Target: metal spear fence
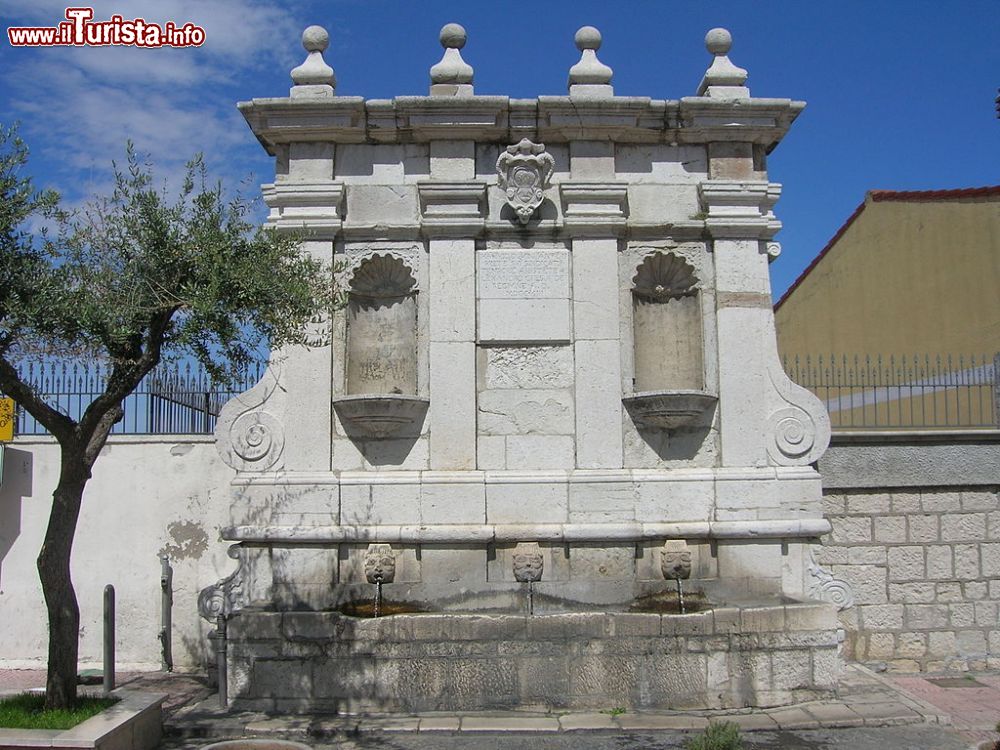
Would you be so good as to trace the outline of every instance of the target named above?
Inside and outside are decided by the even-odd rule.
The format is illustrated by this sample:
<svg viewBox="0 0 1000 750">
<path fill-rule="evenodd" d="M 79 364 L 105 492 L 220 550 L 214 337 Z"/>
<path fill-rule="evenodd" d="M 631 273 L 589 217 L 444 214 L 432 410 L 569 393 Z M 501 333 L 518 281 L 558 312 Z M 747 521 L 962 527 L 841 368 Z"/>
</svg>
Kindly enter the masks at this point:
<svg viewBox="0 0 1000 750">
<path fill-rule="evenodd" d="M 227 400 L 251 388 L 261 376 L 264 367 L 253 367 L 234 383 L 215 383 L 204 369 L 191 363 L 176 363 L 160 366 L 146 377 L 134 392 L 123 400 L 124 418 L 112 428 L 112 434 L 209 434 L 214 431 L 219 412 Z M 22 378 L 54 408 L 78 421 L 89 404 L 101 393 L 111 368 L 102 363 L 56 361 L 24 362 L 19 368 Z M 47 430 L 20 406 L 17 410 L 15 435 L 45 435 Z"/>
<path fill-rule="evenodd" d="M 1000 355 L 976 357 L 925 354 L 909 356 L 881 356 L 839 355 L 786 358 L 782 363 L 792 380 L 814 392 L 826 405 L 834 429 L 1000 429 Z"/>
</svg>

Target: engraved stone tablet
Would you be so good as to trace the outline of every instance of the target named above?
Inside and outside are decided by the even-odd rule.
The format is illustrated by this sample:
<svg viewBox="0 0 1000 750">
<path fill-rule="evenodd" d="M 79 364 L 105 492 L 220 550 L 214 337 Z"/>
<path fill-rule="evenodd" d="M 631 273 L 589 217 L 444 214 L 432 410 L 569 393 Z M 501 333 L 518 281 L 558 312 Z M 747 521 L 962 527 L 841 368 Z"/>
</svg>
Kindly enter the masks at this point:
<svg viewBox="0 0 1000 750">
<path fill-rule="evenodd" d="M 480 342 L 509 342 L 570 341 L 570 253 L 565 250 L 517 250 L 486 250 L 477 252 L 477 287 L 479 303 L 478 333 Z"/>
<path fill-rule="evenodd" d="M 478 252 L 478 294 L 481 299 L 554 298 L 569 298 L 569 252 L 562 250 L 529 251 L 525 250 L 495 250 Z"/>
</svg>

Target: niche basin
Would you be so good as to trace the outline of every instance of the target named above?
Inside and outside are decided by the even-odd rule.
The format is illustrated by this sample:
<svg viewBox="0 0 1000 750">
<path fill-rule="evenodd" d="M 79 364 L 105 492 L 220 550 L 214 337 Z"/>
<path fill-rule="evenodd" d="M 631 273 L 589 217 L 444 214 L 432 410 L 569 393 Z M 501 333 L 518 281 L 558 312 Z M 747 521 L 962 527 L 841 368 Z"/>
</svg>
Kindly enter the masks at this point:
<svg viewBox="0 0 1000 750">
<path fill-rule="evenodd" d="M 370 395 L 351 395 L 338 398 L 333 401 L 334 408 L 348 432 L 375 438 L 383 438 L 395 434 L 405 427 L 419 425 L 423 420 L 429 405 L 429 399 L 409 395 L 387 394 L 374 394 Z"/>
<path fill-rule="evenodd" d="M 718 400 L 717 396 L 698 390 L 661 390 L 636 393 L 621 400 L 635 423 L 641 428 L 666 429 L 675 429 L 696 423 L 704 413 L 712 409 Z"/>
</svg>

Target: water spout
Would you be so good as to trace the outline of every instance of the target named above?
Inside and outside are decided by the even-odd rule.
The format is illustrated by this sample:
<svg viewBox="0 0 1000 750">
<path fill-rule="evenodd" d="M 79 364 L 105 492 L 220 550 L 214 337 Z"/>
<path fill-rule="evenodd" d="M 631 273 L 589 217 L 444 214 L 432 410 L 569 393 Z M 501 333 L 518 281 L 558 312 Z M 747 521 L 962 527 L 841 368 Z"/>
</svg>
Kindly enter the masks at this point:
<svg viewBox="0 0 1000 750">
<path fill-rule="evenodd" d="M 528 584 L 527 593 L 527 616 L 533 616 L 533 583 L 541 580 L 544 569 L 544 560 L 538 543 L 517 543 L 512 555 L 512 564 L 515 581 Z"/>
<path fill-rule="evenodd" d="M 676 580 L 678 599 L 679 614 L 686 614 L 686 610 L 683 593 L 682 580 L 690 577 L 692 566 L 692 554 L 685 540 L 667 540 L 661 552 L 661 572 L 666 580 Z"/>
<path fill-rule="evenodd" d="M 375 584 L 376 588 L 373 610 L 373 617 L 379 617 L 382 609 L 382 584 L 394 582 L 396 567 L 395 556 L 389 544 L 381 544 L 369 544 L 364 560 L 365 576 L 368 582 Z"/>
</svg>

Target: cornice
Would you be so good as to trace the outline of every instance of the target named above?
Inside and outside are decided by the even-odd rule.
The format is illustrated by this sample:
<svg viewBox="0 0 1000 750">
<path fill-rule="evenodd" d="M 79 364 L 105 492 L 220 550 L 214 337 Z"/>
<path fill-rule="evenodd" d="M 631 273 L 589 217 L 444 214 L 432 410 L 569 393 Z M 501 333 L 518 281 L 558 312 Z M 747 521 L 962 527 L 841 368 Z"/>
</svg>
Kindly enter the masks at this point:
<svg viewBox="0 0 1000 750">
<path fill-rule="evenodd" d="M 805 105 L 799 101 L 760 98 L 721 100 L 708 97 L 687 97 L 678 101 L 635 97 L 594 97 L 542 96 L 537 99 L 512 99 L 501 96 L 440 97 L 404 96 L 391 99 L 366 100 L 360 97 L 300 98 L 268 98 L 242 102 L 238 106 L 257 138 L 272 155 L 276 145 L 294 142 L 367 143 L 407 143 L 440 140 L 469 140 L 481 142 L 516 143 L 523 137 L 551 144 L 593 139 L 621 143 L 700 143 L 732 141 L 760 143 L 771 149 L 780 141 Z"/>
</svg>

